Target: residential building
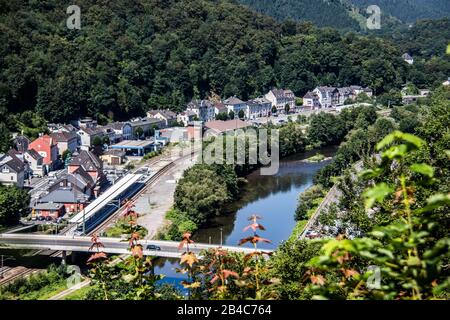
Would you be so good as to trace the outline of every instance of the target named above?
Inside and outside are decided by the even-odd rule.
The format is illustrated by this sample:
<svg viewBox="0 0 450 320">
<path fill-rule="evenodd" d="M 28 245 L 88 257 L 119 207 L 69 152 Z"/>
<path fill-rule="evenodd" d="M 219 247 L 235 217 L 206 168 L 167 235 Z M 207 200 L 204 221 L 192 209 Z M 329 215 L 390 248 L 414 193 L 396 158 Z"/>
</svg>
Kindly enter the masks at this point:
<svg viewBox="0 0 450 320">
<path fill-rule="evenodd" d="M 214 106 L 214 111 L 215 115 L 223 114 L 227 114 L 228 112 L 228 108 L 222 103 L 215 103 Z"/>
<path fill-rule="evenodd" d="M 187 110 L 185 111 L 190 111 L 196 114 L 198 119 L 205 122 L 214 120 L 215 118 L 215 107 L 213 103 L 211 101 L 207 100 L 192 100 L 187 106 Z"/>
<path fill-rule="evenodd" d="M 258 97 L 258 98 L 251 100 L 247 101 L 246 103 L 247 107 L 245 117 L 252 120 L 257 118 L 260 117 L 267 117 L 271 112 L 272 104 L 270 101 L 263 97 Z"/>
<path fill-rule="evenodd" d="M 327 108 L 338 105 L 339 101 L 339 91 L 337 88 L 333 87 L 321 86 L 323 87 L 318 87 L 313 90 L 313 93 L 317 95 L 319 99 L 320 106 L 323 108 Z"/>
<path fill-rule="evenodd" d="M 320 107 L 319 99 L 318 95 L 313 92 L 309 91 L 308 91 L 303 98 L 303 106 L 305 107 L 309 107 L 314 109 Z"/>
<path fill-rule="evenodd" d="M 177 115 L 177 121 L 184 124 L 184 126 L 188 126 L 189 125 L 194 121 L 198 119 L 198 117 L 196 113 L 192 111 L 185 111 Z"/>
<path fill-rule="evenodd" d="M 169 110 L 151 110 L 147 112 L 147 117 L 150 118 L 155 118 L 161 120 L 165 122 L 165 127 L 170 127 L 174 125 L 177 120 L 177 114 Z"/>
<path fill-rule="evenodd" d="M 99 183 L 104 178 L 103 173 L 103 164 L 101 160 L 93 153 L 91 151 L 81 150 L 79 154 L 73 154 L 72 160 L 68 166 L 68 173 L 72 173 L 76 172 L 80 167 L 92 178 L 95 183 Z"/>
<path fill-rule="evenodd" d="M 286 105 L 289 105 L 290 110 L 295 110 L 295 97 L 294 93 L 290 90 L 282 89 L 271 89 L 265 96 L 265 98 L 271 102 L 272 106 L 276 106 L 278 113 L 286 112 L 285 111 Z"/>
<path fill-rule="evenodd" d="M 39 203 L 33 206 L 32 207 L 32 217 L 35 218 L 40 217 L 45 219 L 46 220 L 55 220 L 64 215 L 65 211 L 65 207 L 64 204 L 58 203 L 54 203 L 48 202 L 50 203 Z"/>
<path fill-rule="evenodd" d="M 406 53 L 402 55 L 402 59 L 406 62 L 411 65 L 414 63 L 414 59 L 413 58 L 409 53 Z"/>
<path fill-rule="evenodd" d="M 24 187 L 25 169 L 24 163 L 20 159 L 16 157 L 15 153 L 11 151 L 7 152 L 9 153 L 4 154 L 0 154 L 0 184 L 8 186 L 12 186 L 14 185 L 20 188 Z"/>
<path fill-rule="evenodd" d="M 131 126 L 132 128 L 133 137 L 136 138 L 142 138 L 142 135 L 141 137 L 137 137 L 138 133 L 138 128 L 142 128 L 143 136 L 148 136 L 151 131 L 153 130 L 160 129 L 166 127 L 166 123 L 165 120 L 163 120 L 156 118 L 150 118 L 146 117 L 144 118 L 137 118 L 132 120 L 128 122 Z"/>
<path fill-rule="evenodd" d="M 228 134 L 233 132 L 238 129 L 243 129 L 252 126 L 250 123 L 243 121 L 239 119 L 235 119 L 231 120 L 224 121 L 220 120 L 211 121 L 204 124 L 205 129 L 206 131 L 204 135 L 205 137 L 216 136 L 224 134 Z"/>
<path fill-rule="evenodd" d="M 54 124 L 52 123 L 47 125 L 47 126 L 51 133 L 58 132 L 75 132 L 75 134 L 78 130 L 74 125 L 70 124 Z"/>
<path fill-rule="evenodd" d="M 233 112 L 235 116 L 235 118 L 238 118 L 239 113 L 242 109 L 245 115 L 247 107 L 246 103 L 241 100 L 235 96 L 233 96 L 223 101 L 223 103 L 226 107 L 229 113 Z"/>
<path fill-rule="evenodd" d="M 93 128 L 97 127 L 97 121 L 92 119 L 93 118 L 88 117 L 87 118 L 81 119 L 75 122 L 75 126 L 79 128 Z"/>
<path fill-rule="evenodd" d="M 450 84 L 450 77 L 448 77 L 448 79 L 441 84 L 444 86 L 449 86 Z"/>
<path fill-rule="evenodd" d="M 104 162 L 111 166 L 122 165 L 124 162 L 126 154 L 124 151 L 115 149 L 110 149 L 112 150 L 107 150 L 104 154 L 100 156 L 100 159 Z"/>
<path fill-rule="evenodd" d="M 29 150 L 27 150 L 23 155 L 24 163 L 25 161 L 28 165 L 29 175 L 35 176 L 42 177 L 46 174 L 46 170 L 43 161 L 44 158 L 36 151 L 33 149 Z"/>
<path fill-rule="evenodd" d="M 54 140 L 57 144 L 58 148 L 58 154 L 61 155 L 67 150 L 71 152 L 72 153 L 76 151 L 79 145 L 79 139 L 78 135 L 74 132 L 55 132 L 50 135 Z"/>
<path fill-rule="evenodd" d="M 78 212 L 84 209 L 87 205 L 89 201 L 89 196 L 82 193 L 76 192 L 70 187 L 63 187 L 50 192 L 46 195 L 39 199 L 39 204 L 45 204 L 43 203 L 49 204 L 53 203 L 54 204 L 62 204 L 64 207 L 64 213 L 73 213 Z"/>
<path fill-rule="evenodd" d="M 81 127 L 77 132 L 78 137 L 79 135 L 80 142 L 80 146 L 82 150 L 88 150 L 93 146 L 95 142 L 99 139 L 103 142 L 103 139 L 105 135 L 104 131 L 100 128 L 94 127 Z"/>
<path fill-rule="evenodd" d="M 337 87 L 339 96 L 338 97 L 338 105 L 344 105 L 346 100 L 355 98 L 354 97 L 354 91 L 350 88 L 352 87 L 344 87 L 342 88 L 338 88 Z"/>
<path fill-rule="evenodd" d="M 133 129 L 130 123 L 128 122 L 114 122 L 101 127 L 99 128 L 103 130 L 104 134 L 104 135 L 108 137 L 110 143 L 115 143 L 119 142 L 123 140 L 128 140 L 133 138 Z"/>
<path fill-rule="evenodd" d="M 43 165 L 46 166 L 46 173 L 52 170 L 58 158 L 58 148 L 57 143 L 54 138 L 48 135 L 43 135 L 38 138 L 29 144 L 28 150 L 33 149 L 43 157 Z"/>
<path fill-rule="evenodd" d="M 30 143 L 31 142 L 29 138 L 23 135 L 16 135 L 18 136 L 14 137 L 13 142 L 15 148 L 18 152 L 22 154 L 29 149 L 28 148 L 28 147 Z"/>
<path fill-rule="evenodd" d="M 80 167 L 71 173 L 64 172 L 57 177 L 47 188 L 47 192 L 52 192 L 59 189 L 70 188 L 73 193 L 78 193 L 86 195 L 87 198 L 90 199 L 94 193 L 95 183 L 93 179 L 84 169 Z"/>
</svg>

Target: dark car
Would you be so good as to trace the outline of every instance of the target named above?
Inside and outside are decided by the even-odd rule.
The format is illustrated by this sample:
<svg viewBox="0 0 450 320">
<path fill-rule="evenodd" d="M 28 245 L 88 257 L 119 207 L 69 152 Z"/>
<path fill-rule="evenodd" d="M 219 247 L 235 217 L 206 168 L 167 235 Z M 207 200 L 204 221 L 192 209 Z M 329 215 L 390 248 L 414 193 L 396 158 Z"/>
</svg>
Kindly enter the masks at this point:
<svg viewBox="0 0 450 320">
<path fill-rule="evenodd" d="M 155 251 L 159 251 L 162 249 L 158 246 L 154 245 L 149 245 L 145 248 L 148 250 Z"/>
</svg>

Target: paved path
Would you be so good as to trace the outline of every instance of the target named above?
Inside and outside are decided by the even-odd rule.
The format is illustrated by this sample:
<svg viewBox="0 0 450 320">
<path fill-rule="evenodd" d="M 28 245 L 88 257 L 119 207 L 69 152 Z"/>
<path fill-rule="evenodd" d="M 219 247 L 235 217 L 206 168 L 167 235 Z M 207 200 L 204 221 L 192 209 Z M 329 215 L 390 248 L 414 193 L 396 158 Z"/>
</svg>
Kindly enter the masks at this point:
<svg viewBox="0 0 450 320">
<path fill-rule="evenodd" d="M 165 216 L 168 211 L 174 204 L 174 195 L 177 182 L 182 176 L 184 171 L 192 166 L 196 163 L 195 158 L 187 157 L 187 158 L 176 160 L 173 168 L 164 174 L 156 181 L 148 187 L 144 192 L 135 202 L 135 209 L 140 215 L 138 220 L 138 224 L 146 228 L 148 232 L 146 239 L 153 239 L 157 233 L 167 222 Z"/>
</svg>

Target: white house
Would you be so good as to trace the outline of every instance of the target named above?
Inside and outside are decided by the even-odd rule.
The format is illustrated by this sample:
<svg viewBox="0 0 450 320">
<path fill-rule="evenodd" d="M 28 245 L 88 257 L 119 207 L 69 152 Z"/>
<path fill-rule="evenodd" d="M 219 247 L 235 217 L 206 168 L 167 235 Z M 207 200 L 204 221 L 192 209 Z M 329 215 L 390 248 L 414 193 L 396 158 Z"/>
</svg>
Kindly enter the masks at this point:
<svg viewBox="0 0 450 320">
<path fill-rule="evenodd" d="M 284 112 L 285 110 L 286 105 L 289 105 L 290 110 L 294 110 L 295 108 L 295 97 L 294 93 L 290 90 L 280 89 L 271 89 L 265 96 L 265 98 L 271 102 L 272 106 L 274 106 L 277 108 L 278 112 Z"/>
<path fill-rule="evenodd" d="M 15 156 L 14 152 L 10 151 L 6 154 L 0 154 L 0 183 L 7 186 L 11 186 L 15 185 L 21 189 L 24 185 L 25 167 L 23 162 Z"/>
<path fill-rule="evenodd" d="M 41 177 L 45 175 L 46 174 L 45 170 L 45 166 L 43 164 L 43 157 L 37 152 L 33 149 L 31 149 L 26 151 L 23 155 L 23 159 L 28 165 L 29 173 L 32 175 Z"/>
<path fill-rule="evenodd" d="M 215 107 L 211 101 L 207 100 L 192 100 L 187 106 L 187 111 L 194 112 L 197 116 L 200 121 L 204 121 L 205 122 L 215 120 Z"/>
<path fill-rule="evenodd" d="M 223 104 L 227 107 L 228 111 L 228 113 L 233 112 L 236 119 L 238 116 L 240 111 L 242 110 L 244 113 L 245 114 L 247 107 L 246 103 L 241 100 L 235 96 L 233 96 L 223 101 Z"/>
<path fill-rule="evenodd" d="M 330 87 L 322 86 L 323 87 L 318 87 L 313 90 L 313 93 L 317 95 L 319 100 L 320 106 L 323 108 L 327 108 L 338 105 L 339 101 L 339 93 L 338 89 L 334 87 Z"/>
<path fill-rule="evenodd" d="M 406 53 L 402 55 L 403 60 L 409 64 L 412 65 L 414 63 L 414 59 L 413 58 L 410 54 Z"/>
<path fill-rule="evenodd" d="M 198 118 L 197 114 L 195 112 L 189 111 L 185 111 L 177 115 L 177 121 L 184 124 L 184 126 L 187 126 Z"/>
<path fill-rule="evenodd" d="M 89 150 L 96 138 L 98 138 L 102 139 L 105 135 L 104 131 L 100 128 L 90 127 L 81 127 L 79 131 L 78 129 L 77 135 L 79 136 L 81 147 L 82 150 Z"/>
<path fill-rule="evenodd" d="M 318 108 L 320 107 L 319 98 L 314 92 L 308 91 L 303 98 L 303 106 L 306 107 L 314 108 Z"/>
<path fill-rule="evenodd" d="M 177 120 L 177 114 L 169 110 L 151 110 L 147 112 L 147 117 L 150 118 L 155 118 L 164 121 L 166 125 L 166 127 L 171 127 Z"/>
<path fill-rule="evenodd" d="M 266 117 L 270 114 L 271 110 L 272 104 L 270 101 L 263 97 L 258 97 L 258 98 L 251 100 L 247 101 L 246 104 L 247 106 L 246 113 L 245 117 L 248 119 L 255 119 L 258 117 Z"/>
</svg>

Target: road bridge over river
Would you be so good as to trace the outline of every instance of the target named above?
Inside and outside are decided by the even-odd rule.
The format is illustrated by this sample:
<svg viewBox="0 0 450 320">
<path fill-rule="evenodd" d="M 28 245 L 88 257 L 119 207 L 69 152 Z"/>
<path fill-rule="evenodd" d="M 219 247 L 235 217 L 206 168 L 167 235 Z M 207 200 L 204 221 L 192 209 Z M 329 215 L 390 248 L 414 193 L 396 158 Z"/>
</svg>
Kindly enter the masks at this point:
<svg viewBox="0 0 450 320">
<path fill-rule="evenodd" d="M 0 234 L 0 248 L 19 249 L 27 249 L 50 250 L 57 251 L 90 252 L 94 253 L 95 251 L 90 250 L 91 244 L 91 237 L 52 235 L 11 234 Z M 144 247 L 144 255 L 149 256 L 172 258 L 180 258 L 185 249 L 178 250 L 179 242 L 146 240 L 138 242 Z M 99 241 L 104 244 L 103 252 L 110 254 L 130 254 L 128 241 L 118 238 L 101 238 Z M 203 250 L 219 248 L 220 246 L 207 244 L 194 243 L 190 245 L 190 251 L 198 255 Z M 253 252 L 254 248 L 249 248 L 229 246 L 222 246 L 221 248 L 233 252 L 240 252 L 246 254 Z M 150 245 L 158 246 L 161 250 L 149 250 L 148 247 Z M 271 250 L 263 250 L 266 252 L 271 252 Z"/>
</svg>

